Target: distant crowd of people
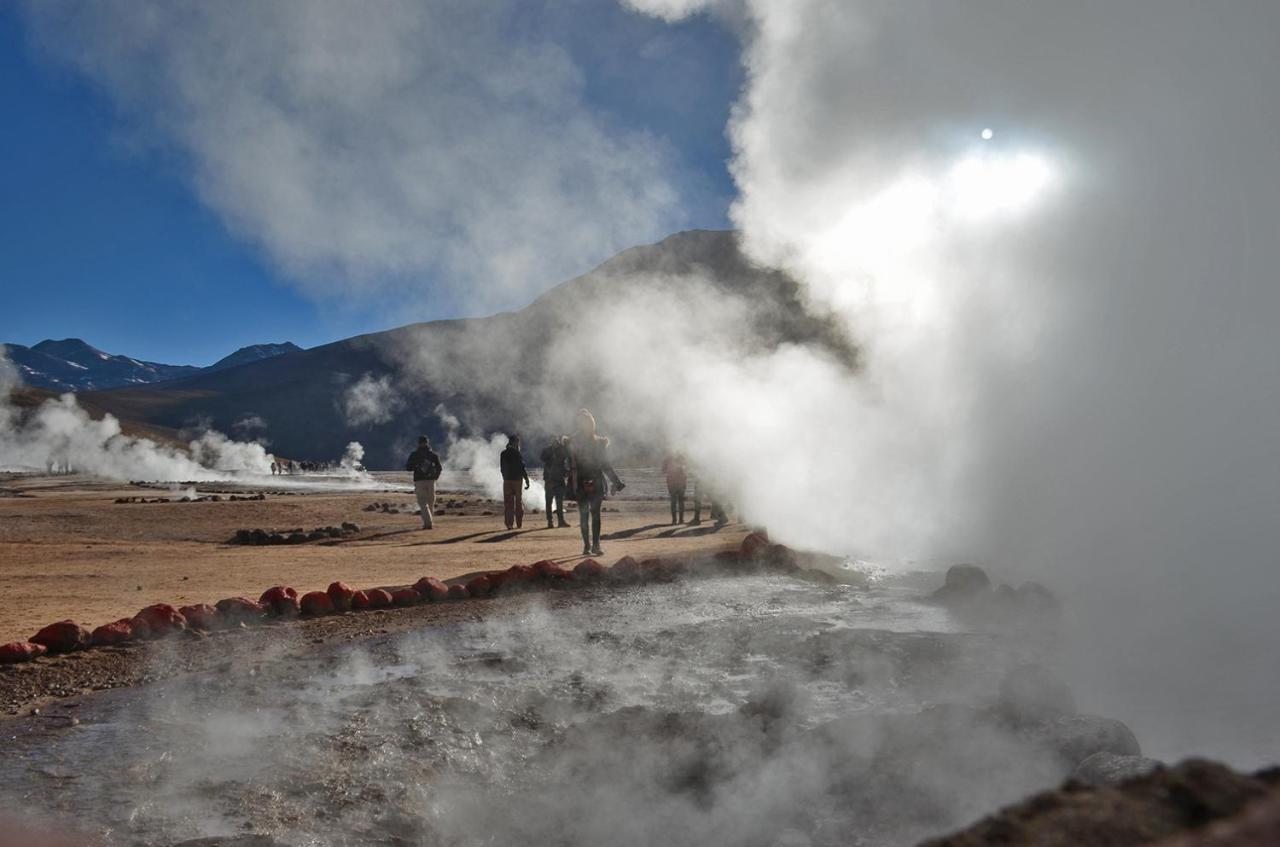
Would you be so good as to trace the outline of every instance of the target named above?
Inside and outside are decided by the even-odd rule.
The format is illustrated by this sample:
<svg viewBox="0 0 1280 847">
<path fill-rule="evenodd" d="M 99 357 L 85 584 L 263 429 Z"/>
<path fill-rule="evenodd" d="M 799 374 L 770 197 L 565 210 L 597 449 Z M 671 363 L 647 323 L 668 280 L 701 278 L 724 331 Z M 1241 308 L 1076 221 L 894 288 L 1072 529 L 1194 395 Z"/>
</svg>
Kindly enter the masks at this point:
<svg viewBox="0 0 1280 847">
<path fill-rule="evenodd" d="M 314 461 L 304 460 L 296 462 L 292 460 L 276 460 L 271 462 L 271 474 L 276 475 L 289 475 L 297 473 L 318 473 L 331 472 L 339 468 L 339 463 L 331 461 Z"/>
</svg>

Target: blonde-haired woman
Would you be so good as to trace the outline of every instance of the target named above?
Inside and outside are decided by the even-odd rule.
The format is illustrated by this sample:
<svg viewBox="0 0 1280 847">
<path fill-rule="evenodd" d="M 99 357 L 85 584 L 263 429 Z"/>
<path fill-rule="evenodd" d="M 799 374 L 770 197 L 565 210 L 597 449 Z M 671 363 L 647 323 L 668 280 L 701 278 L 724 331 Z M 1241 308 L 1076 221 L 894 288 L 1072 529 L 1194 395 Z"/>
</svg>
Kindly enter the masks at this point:
<svg viewBox="0 0 1280 847">
<path fill-rule="evenodd" d="M 625 486 L 612 467 L 607 454 L 609 439 L 597 434 L 595 417 L 585 408 L 579 410 L 576 417 L 575 430 L 569 441 L 571 468 L 570 486 L 578 504 L 584 556 L 603 554 L 600 544 L 602 502 L 606 495 L 608 482 L 612 482 L 614 493 L 620 492 Z"/>
</svg>

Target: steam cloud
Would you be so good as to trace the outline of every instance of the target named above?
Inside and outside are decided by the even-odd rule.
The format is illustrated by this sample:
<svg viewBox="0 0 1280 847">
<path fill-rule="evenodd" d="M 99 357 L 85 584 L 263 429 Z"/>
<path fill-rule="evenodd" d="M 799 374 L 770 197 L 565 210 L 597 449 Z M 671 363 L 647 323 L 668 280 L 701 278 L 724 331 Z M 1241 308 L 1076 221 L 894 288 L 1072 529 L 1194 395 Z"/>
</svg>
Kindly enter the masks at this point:
<svg viewBox="0 0 1280 847">
<path fill-rule="evenodd" d="M 375 377 L 366 373 L 355 383 L 348 388 L 343 399 L 343 408 L 348 424 L 355 426 L 387 423 L 403 408 L 404 404 L 392 386 L 390 376 Z"/>
<path fill-rule="evenodd" d="M 68 470 L 121 480 L 192 481 L 225 479 L 228 473 L 241 472 L 269 475 L 271 457 L 260 444 L 233 441 L 217 431 L 205 431 L 188 444 L 189 452 L 123 433 L 118 421 L 111 414 L 95 421 L 77 402 L 72 393 L 46 400 L 30 411 L 16 408 L 10 396 L 20 383 L 17 371 L 0 347 L 0 469 Z"/>
<path fill-rule="evenodd" d="M 195 191 L 235 232 L 255 243 L 315 294 L 386 297 L 403 319 L 403 283 L 428 276 L 467 293 L 473 306 L 490 309 L 636 242 L 682 223 L 677 169 L 662 143 L 645 134 L 619 128 L 584 104 L 585 73 L 554 36 L 571 9 L 529 9 L 512 0 L 483 5 L 387 0 L 372 3 L 234 2 L 221 3 L 29 3 L 25 8 L 42 45 L 55 57 L 92 75 L 149 139 L 167 139 L 190 162 Z"/>
</svg>

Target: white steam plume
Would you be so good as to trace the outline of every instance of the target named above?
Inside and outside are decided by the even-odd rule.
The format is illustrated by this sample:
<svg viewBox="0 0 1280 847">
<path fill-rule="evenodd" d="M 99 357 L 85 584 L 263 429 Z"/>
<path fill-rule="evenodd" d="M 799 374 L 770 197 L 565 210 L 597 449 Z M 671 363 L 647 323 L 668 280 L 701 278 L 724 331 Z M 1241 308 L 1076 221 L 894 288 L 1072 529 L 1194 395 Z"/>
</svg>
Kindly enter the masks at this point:
<svg viewBox="0 0 1280 847">
<path fill-rule="evenodd" d="M 499 501 L 503 500 L 503 481 L 500 465 L 500 455 L 507 445 L 509 436 L 499 433 L 487 436 L 476 434 L 464 435 L 461 422 L 441 405 L 434 411 L 446 428 L 446 443 L 441 451 L 444 471 L 462 477 L 478 488 L 485 496 Z M 531 475 L 530 486 L 527 490 L 522 487 L 522 497 L 526 510 L 535 511 L 543 509 L 545 505 L 544 496 L 545 488 L 541 482 L 533 480 Z"/>
<path fill-rule="evenodd" d="M 461 5 L 443 0 L 373 0 L 368 3 L 230 0 L 216 3 L 30 2 L 25 7 L 41 46 L 57 59 L 84 71 L 109 94 L 146 138 L 174 146 L 190 165 L 195 191 L 235 232 L 260 247 L 312 293 L 341 296 L 376 295 L 404 319 L 404 283 L 429 277 L 466 294 L 475 308 L 505 306 L 530 290 L 648 236 L 658 235 L 682 222 L 677 170 L 662 142 L 646 134 L 620 128 L 585 103 L 586 73 L 556 38 L 567 10 L 529 8 L 515 0 Z"/>
<path fill-rule="evenodd" d="M 1122 4 L 745 1 L 748 83 L 731 124 L 740 197 L 732 210 L 752 256 L 800 275 L 812 300 L 843 315 L 866 350 L 861 398 L 833 399 L 847 413 L 848 444 L 832 450 L 823 404 L 809 403 L 792 419 L 801 438 L 817 437 L 814 453 L 842 468 L 848 487 L 876 489 L 892 514 L 918 510 L 920 526 L 944 526 L 949 550 L 978 556 L 1004 569 L 1045 576 L 1074 594 L 1076 681 L 1097 709 L 1130 720 L 1158 755 L 1210 752 L 1254 764 L 1280 756 L 1270 722 L 1280 696 L 1269 647 L 1277 641 L 1275 558 L 1280 491 L 1275 316 L 1280 313 L 1279 160 L 1280 113 L 1270 92 L 1280 83 L 1280 62 L 1269 35 L 1280 29 L 1280 5 L 1254 1 L 1222 7 L 1140 0 Z M 634 0 L 631 4 L 669 18 L 711 5 Z M 928 486 L 883 486 L 883 471 L 897 463 Z M 850 512 L 833 517 L 860 536 L 864 512 L 855 496 Z M 993 212 L 1012 213 L 1016 228 L 991 226 Z"/>
<path fill-rule="evenodd" d="M 391 383 L 391 377 L 386 375 L 376 378 L 367 373 L 345 391 L 342 402 L 343 410 L 348 424 L 355 427 L 387 423 L 404 407 L 404 403 Z"/>
</svg>

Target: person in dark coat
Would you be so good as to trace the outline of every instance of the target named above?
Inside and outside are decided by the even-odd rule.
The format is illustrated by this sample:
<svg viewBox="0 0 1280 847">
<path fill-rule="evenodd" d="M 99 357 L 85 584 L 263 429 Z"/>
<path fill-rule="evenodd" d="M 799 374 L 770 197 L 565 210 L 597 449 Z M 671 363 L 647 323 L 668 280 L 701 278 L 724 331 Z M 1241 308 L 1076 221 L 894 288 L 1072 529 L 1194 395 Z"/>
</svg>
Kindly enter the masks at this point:
<svg viewBox="0 0 1280 847">
<path fill-rule="evenodd" d="M 507 445 L 500 455 L 500 465 L 503 478 L 504 517 L 507 529 L 522 528 L 524 511 L 523 504 L 523 496 L 520 484 L 522 479 L 526 490 L 530 487 L 530 481 L 520 448 L 521 441 L 519 435 L 511 435 Z"/>
<path fill-rule="evenodd" d="M 687 475 L 683 456 L 676 454 L 664 459 L 662 470 L 665 476 L 669 494 L 671 514 L 671 524 L 684 524 L 685 501 L 687 485 Z"/>
<path fill-rule="evenodd" d="M 406 470 L 411 471 L 413 475 L 415 497 L 418 503 L 424 529 L 432 529 L 435 504 L 435 487 L 442 471 L 442 464 L 438 455 L 432 449 L 427 435 L 419 435 L 418 447 L 411 453 L 406 462 Z"/>
<path fill-rule="evenodd" d="M 545 504 L 547 527 L 551 528 L 556 525 L 562 528 L 570 526 L 564 517 L 563 505 L 566 492 L 569 467 L 568 444 L 569 436 L 555 436 L 539 455 L 543 465 L 543 478 L 545 490 Z M 553 525 L 553 504 L 556 521 Z"/>
<path fill-rule="evenodd" d="M 600 545 L 602 503 L 605 497 L 607 482 L 612 482 L 614 493 L 622 491 L 625 486 L 612 467 L 607 454 L 609 439 L 597 434 L 595 419 L 588 409 L 580 409 L 577 414 L 575 432 L 570 441 L 570 487 L 578 504 L 584 555 L 603 555 Z"/>
</svg>

